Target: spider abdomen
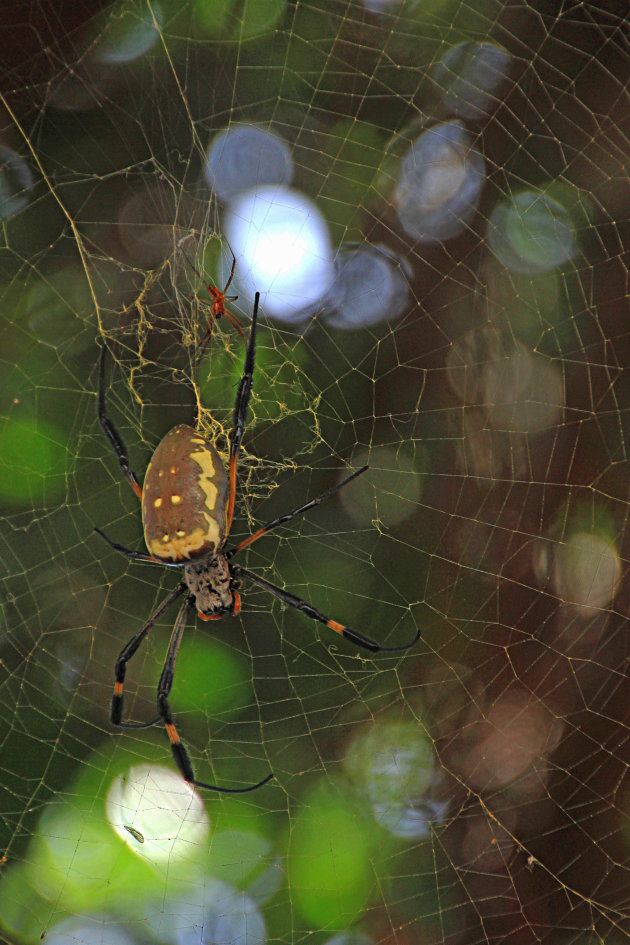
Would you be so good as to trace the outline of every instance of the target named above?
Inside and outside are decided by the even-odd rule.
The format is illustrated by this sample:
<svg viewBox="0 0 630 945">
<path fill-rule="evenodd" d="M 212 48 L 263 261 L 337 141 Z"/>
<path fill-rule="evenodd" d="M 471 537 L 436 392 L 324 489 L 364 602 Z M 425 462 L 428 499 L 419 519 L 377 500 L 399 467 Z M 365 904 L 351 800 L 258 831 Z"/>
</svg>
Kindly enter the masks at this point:
<svg viewBox="0 0 630 945">
<path fill-rule="evenodd" d="M 147 469 L 142 491 L 142 514 L 146 544 L 150 554 L 165 561 L 174 562 L 217 554 L 225 537 L 227 502 L 227 476 L 221 459 L 213 444 L 188 425 L 182 424 L 171 429 L 158 445 Z"/>
</svg>

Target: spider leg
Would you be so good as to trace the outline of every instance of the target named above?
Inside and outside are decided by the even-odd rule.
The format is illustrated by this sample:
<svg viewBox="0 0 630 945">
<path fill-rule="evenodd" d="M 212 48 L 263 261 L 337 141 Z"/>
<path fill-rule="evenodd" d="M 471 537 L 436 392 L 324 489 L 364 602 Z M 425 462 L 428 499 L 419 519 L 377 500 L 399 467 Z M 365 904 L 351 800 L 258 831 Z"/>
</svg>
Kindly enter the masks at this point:
<svg viewBox="0 0 630 945">
<path fill-rule="evenodd" d="M 167 654 L 158 685 L 157 698 L 159 717 L 164 723 L 169 738 L 174 759 L 182 775 L 187 782 L 197 787 L 230 794 L 246 793 L 261 787 L 273 777 L 272 772 L 259 782 L 244 788 L 225 788 L 200 781 L 195 778 L 191 760 L 187 750 L 181 741 L 174 723 L 168 699 L 173 684 L 176 661 L 188 614 L 194 603 L 194 597 L 188 596 L 181 606 L 172 632 Z"/>
<path fill-rule="evenodd" d="M 112 549 L 124 555 L 131 561 L 138 562 L 156 564 L 170 568 L 180 568 L 185 565 L 172 562 L 164 561 L 147 553 L 129 549 L 109 538 L 105 532 L 98 527 L 94 526 L 94 530 L 103 538 Z"/>
<path fill-rule="evenodd" d="M 134 635 L 121 651 L 116 662 L 114 691 L 111 702 L 110 717 L 111 724 L 120 728 L 149 728 L 161 720 L 159 715 L 151 721 L 144 723 L 138 722 L 122 721 L 123 703 L 123 690 L 127 663 L 134 655 L 146 637 L 157 621 L 174 601 L 186 588 L 186 584 L 181 581 L 169 594 L 153 613 L 139 632 Z"/>
<path fill-rule="evenodd" d="M 231 569 L 235 575 L 243 575 L 288 605 L 300 611 L 310 618 L 322 623 L 330 629 L 359 646 L 374 652 L 397 652 L 406 650 L 413 646 L 421 636 L 419 628 L 413 640 L 401 646 L 391 647 L 383 646 L 357 631 L 328 618 L 314 607 L 303 600 L 271 583 L 252 572 L 235 564 Z"/>
<path fill-rule="evenodd" d="M 107 412 L 105 389 L 105 363 L 108 351 L 107 347 L 104 343 L 101 349 L 99 365 L 98 412 L 98 417 L 104 432 L 116 454 L 121 469 L 125 477 L 138 497 L 142 498 L 142 489 L 135 474 L 130 468 L 126 446 L 123 439 L 112 420 L 108 417 Z"/>
<path fill-rule="evenodd" d="M 236 264 L 236 257 L 228 241 L 228 245 L 233 258 L 233 261 L 229 277 L 224 287 L 223 292 L 224 297 L 229 287 L 232 282 L 234 275 Z M 237 297 L 233 297 L 234 299 Z"/>
<path fill-rule="evenodd" d="M 233 548 L 227 551 L 225 555 L 228 559 L 244 548 L 261 538 L 275 528 L 281 525 L 321 504 L 338 491 L 370 468 L 366 465 L 360 469 L 344 479 L 317 497 L 312 499 L 302 506 L 291 512 L 286 513 L 267 523 Z"/>
<path fill-rule="evenodd" d="M 237 331 L 245 343 L 245 336 L 243 331 L 241 322 L 227 309 L 224 306 L 221 313 Z M 223 301 L 234 301 L 238 299 L 238 296 L 233 296 Z"/>
<path fill-rule="evenodd" d="M 229 478 L 229 492 L 226 517 L 225 538 L 229 535 L 233 519 L 235 502 L 237 465 L 239 452 L 243 434 L 245 421 L 253 384 L 253 374 L 255 362 L 255 339 L 260 293 L 256 292 L 249 338 L 244 365 L 244 370 L 239 385 L 236 398 L 233 417 L 233 428 L 230 440 Z"/>
</svg>

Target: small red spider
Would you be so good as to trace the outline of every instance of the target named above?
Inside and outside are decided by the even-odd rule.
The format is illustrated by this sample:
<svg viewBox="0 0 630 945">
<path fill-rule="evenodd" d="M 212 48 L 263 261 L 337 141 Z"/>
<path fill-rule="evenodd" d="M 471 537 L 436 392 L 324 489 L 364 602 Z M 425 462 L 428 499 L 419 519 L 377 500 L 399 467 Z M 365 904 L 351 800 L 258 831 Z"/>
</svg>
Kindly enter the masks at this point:
<svg viewBox="0 0 630 945">
<path fill-rule="evenodd" d="M 202 341 L 200 349 L 196 356 L 197 360 L 202 357 L 210 340 L 216 320 L 222 316 L 226 318 L 238 332 L 245 344 L 245 336 L 241 324 L 235 316 L 226 309 L 226 302 L 234 302 L 239 296 L 230 296 L 226 297 L 226 293 L 233 279 L 236 263 L 236 257 L 232 251 L 233 261 L 229 277 L 222 291 L 212 284 L 208 285 L 204 284 L 213 301 L 205 335 Z M 193 267 L 199 278 L 203 281 L 202 275 Z"/>
</svg>

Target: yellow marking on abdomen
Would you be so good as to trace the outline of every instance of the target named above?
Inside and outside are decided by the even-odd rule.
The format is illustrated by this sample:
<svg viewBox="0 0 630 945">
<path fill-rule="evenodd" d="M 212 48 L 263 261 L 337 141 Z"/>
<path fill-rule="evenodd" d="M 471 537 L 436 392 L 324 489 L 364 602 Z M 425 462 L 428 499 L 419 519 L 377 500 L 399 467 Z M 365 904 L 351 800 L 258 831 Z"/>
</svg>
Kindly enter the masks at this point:
<svg viewBox="0 0 630 945">
<path fill-rule="evenodd" d="M 153 504 L 155 509 L 156 508 L 160 508 L 163 502 L 162 498 L 156 498 Z"/>
<path fill-rule="evenodd" d="M 147 545 L 149 552 L 159 559 L 175 561 L 189 558 L 208 544 L 209 538 L 207 533 L 202 527 L 198 527 L 189 532 L 178 530 L 174 537 L 165 536 L 161 539 L 152 539 Z"/>
<path fill-rule="evenodd" d="M 200 468 L 201 472 L 197 479 L 198 484 L 205 496 L 205 508 L 201 510 L 207 523 L 207 538 L 218 547 L 222 536 L 223 523 L 219 523 L 212 513 L 216 507 L 218 496 L 218 489 L 214 480 L 216 476 L 216 471 L 212 455 L 206 447 L 205 449 L 190 453 L 190 457 Z"/>
<path fill-rule="evenodd" d="M 171 503 L 174 505 L 181 503 L 182 499 L 181 495 L 174 494 L 170 497 L 171 499 Z"/>
</svg>

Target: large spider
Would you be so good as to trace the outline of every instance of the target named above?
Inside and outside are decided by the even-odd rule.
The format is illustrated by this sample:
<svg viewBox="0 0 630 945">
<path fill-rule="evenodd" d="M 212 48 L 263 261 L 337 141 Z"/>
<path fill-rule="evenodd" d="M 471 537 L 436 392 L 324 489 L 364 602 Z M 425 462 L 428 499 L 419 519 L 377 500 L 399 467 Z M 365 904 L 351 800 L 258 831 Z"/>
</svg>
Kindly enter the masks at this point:
<svg viewBox="0 0 630 945">
<path fill-rule="evenodd" d="M 182 570 L 183 578 L 120 652 L 115 667 L 115 682 L 110 715 L 112 725 L 122 728 L 144 728 L 163 721 L 170 741 L 174 759 L 185 780 L 194 786 L 229 793 L 244 793 L 264 785 L 273 775 L 245 788 L 224 788 L 196 780 L 189 754 L 179 738 L 168 701 L 174 678 L 176 659 L 190 609 L 195 606 L 201 619 L 212 620 L 227 614 L 237 615 L 241 609 L 240 578 L 247 578 L 271 594 L 359 646 L 374 652 L 397 652 L 411 647 L 421 635 L 419 629 L 411 643 L 396 647 L 385 647 L 368 637 L 325 616 L 313 606 L 241 566 L 230 563 L 234 555 L 276 527 L 317 506 L 368 469 L 366 465 L 319 496 L 291 512 L 275 518 L 230 549 L 225 550 L 234 515 L 238 456 L 253 382 L 256 328 L 259 298 L 256 294 L 243 374 L 236 395 L 231 436 L 228 475 L 213 444 L 189 425 L 181 424 L 170 430 L 158 445 L 147 468 L 143 488 L 130 467 L 126 445 L 107 411 L 105 391 L 106 345 L 102 348 L 99 367 L 98 415 L 102 427 L 115 452 L 123 474 L 142 503 L 142 516 L 147 552 L 131 550 L 111 540 L 99 527 L 95 529 L 113 549 L 135 562 L 144 562 Z M 158 716 L 147 723 L 123 720 L 123 689 L 127 664 L 166 609 L 182 594 L 186 595 L 175 622 L 157 689 Z"/>
</svg>

